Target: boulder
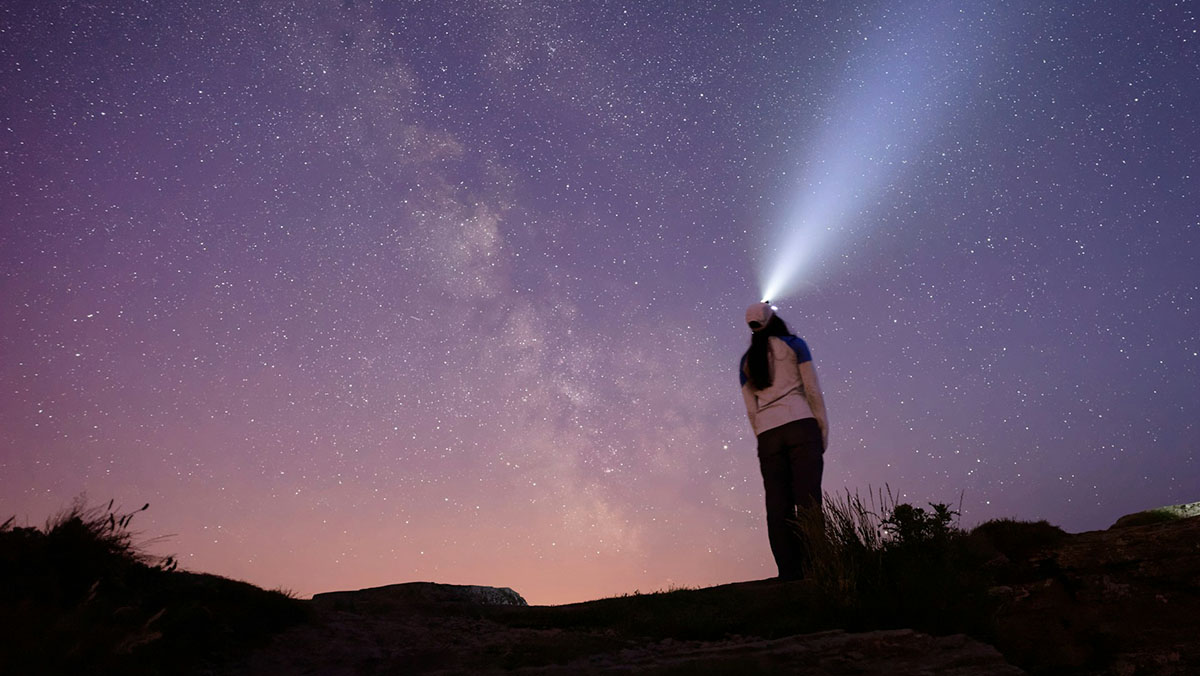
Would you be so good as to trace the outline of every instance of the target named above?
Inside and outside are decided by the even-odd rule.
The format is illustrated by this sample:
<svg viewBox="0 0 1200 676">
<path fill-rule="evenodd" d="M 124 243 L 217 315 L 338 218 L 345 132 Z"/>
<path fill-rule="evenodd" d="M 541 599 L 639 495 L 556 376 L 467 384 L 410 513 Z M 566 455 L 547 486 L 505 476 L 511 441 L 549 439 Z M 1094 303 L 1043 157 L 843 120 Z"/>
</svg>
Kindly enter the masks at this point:
<svg viewBox="0 0 1200 676">
<path fill-rule="evenodd" d="M 1200 502 L 1194 502 L 1161 507 L 1125 515 L 1118 519 L 1110 528 L 1121 528 L 1131 526 L 1144 525 L 1200 516 Z"/>
<path fill-rule="evenodd" d="M 525 599 L 511 588 L 474 585 L 456 585 L 427 582 L 411 582 L 353 591 L 339 591 L 316 594 L 313 598 L 314 604 L 340 609 L 373 612 L 388 612 L 407 609 L 425 612 L 440 609 L 451 610 L 477 606 L 527 606 Z"/>
</svg>

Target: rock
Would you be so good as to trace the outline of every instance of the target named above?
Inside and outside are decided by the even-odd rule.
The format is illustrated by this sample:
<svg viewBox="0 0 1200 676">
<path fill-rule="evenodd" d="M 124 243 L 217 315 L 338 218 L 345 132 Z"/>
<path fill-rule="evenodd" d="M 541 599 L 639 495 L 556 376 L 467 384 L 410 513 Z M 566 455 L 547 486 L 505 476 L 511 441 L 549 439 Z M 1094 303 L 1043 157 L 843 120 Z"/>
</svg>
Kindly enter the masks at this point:
<svg viewBox="0 0 1200 676">
<path fill-rule="evenodd" d="M 908 629 L 855 633 L 829 631 L 770 639 L 733 635 L 717 640 L 634 640 L 583 630 L 516 628 L 494 623 L 482 617 L 408 616 L 392 617 L 336 611 L 315 625 L 299 627 L 277 637 L 271 646 L 257 652 L 246 662 L 223 673 L 242 675 L 269 673 L 275 676 L 381 676 L 398 673 L 413 674 L 689 674 L 693 673 L 838 675 L 885 676 L 1017 676 L 1026 673 L 1008 663 L 994 647 L 963 635 L 935 637 Z"/>
<path fill-rule="evenodd" d="M 1182 504 L 1161 507 L 1125 515 L 1118 519 L 1110 528 L 1120 528 L 1138 525 L 1144 525 L 1200 516 L 1200 501 Z"/>
<path fill-rule="evenodd" d="M 1003 602 L 997 618 L 997 646 L 1013 662 L 1042 674 L 1075 671 L 1110 674 L 1167 675 L 1200 673 L 1200 599 L 1200 516 L 1172 521 L 1075 534 L 1056 547 L 1023 563 L 1025 569 L 1012 571 L 1014 582 L 992 589 Z"/>
<path fill-rule="evenodd" d="M 474 585 L 455 585 L 425 582 L 412 582 L 359 590 L 321 593 L 314 596 L 313 601 L 318 605 L 327 605 L 340 609 L 350 609 L 377 612 L 385 612 L 404 609 L 419 609 L 425 613 L 442 605 L 448 609 L 464 606 L 527 606 L 525 599 L 512 589 Z"/>
<path fill-rule="evenodd" d="M 935 637 L 908 629 L 858 633 L 831 631 L 772 639 L 743 638 L 720 641 L 692 641 L 666 640 L 641 645 L 614 653 L 595 655 L 565 664 L 517 669 L 518 674 L 599 674 L 610 673 L 657 674 L 712 673 L 761 674 L 803 674 L 807 676 L 831 676 L 845 674 L 892 676 L 1018 676 L 1026 672 L 1007 663 L 995 648 L 964 635 Z"/>
</svg>

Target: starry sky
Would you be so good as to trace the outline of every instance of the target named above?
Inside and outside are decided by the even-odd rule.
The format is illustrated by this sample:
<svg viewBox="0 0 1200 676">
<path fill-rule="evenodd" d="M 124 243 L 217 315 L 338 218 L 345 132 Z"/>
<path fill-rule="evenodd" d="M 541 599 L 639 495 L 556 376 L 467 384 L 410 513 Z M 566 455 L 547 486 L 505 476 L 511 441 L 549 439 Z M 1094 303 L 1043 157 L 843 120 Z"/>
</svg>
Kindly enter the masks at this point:
<svg viewBox="0 0 1200 676">
<path fill-rule="evenodd" d="M 792 2 L 178 2 L 16 0 L 0 7 L 0 515 L 37 526 L 76 497 L 150 509 L 133 521 L 158 553 L 178 555 L 183 566 L 304 594 L 417 580 L 511 586 L 535 604 L 773 576 L 755 449 L 734 371 L 749 338 L 743 309 L 774 287 L 780 314 L 811 346 L 833 424 L 824 485 L 828 492 L 890 489 L 905 501 L 961 503 L 965 527 L 993 517 L 1045 518 L 1072 531 L 1103 528 L 1128 511 L 1200 499 L 1200 3 L 1187 0 L 953 3 L 936 1 Z"/>
</svg>

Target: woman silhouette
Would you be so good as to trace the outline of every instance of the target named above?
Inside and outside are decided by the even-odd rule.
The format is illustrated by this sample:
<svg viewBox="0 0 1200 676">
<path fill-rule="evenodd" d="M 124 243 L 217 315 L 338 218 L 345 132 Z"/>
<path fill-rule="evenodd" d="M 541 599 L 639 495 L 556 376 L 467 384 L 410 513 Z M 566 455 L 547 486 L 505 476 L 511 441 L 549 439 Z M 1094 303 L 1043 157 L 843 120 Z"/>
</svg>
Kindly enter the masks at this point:
<svg viewBox="0 0 1200 676">
<path fill-rule="evenodd" d="M 764 484 L 769 542 L 782 580 L 801 579 L 810 548 L 796 525 L 799 510 L 808 512 L 805 516 L 821 519 L 823 456 L 828 440 L 829 425 L 824 403 L 809 349 L 805 341 L 794 335 L 768 302 L 754 304 L 747 309 L 746 320 L 752 332 L 750 347 L 742 357 L 739 369 L 742 391 L 750 423 L 757 437 L 757 451 Z"/>
</svg>

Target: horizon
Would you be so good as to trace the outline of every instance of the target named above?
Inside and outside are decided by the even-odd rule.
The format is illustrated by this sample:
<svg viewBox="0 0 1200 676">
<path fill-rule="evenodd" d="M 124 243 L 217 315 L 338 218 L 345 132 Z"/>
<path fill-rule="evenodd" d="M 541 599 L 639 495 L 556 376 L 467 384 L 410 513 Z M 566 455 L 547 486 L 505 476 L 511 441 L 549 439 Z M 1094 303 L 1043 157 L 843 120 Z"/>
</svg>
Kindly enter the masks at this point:
<svg viewBox="0 0 1200 676">
<path fill-rule="evenodd" d="M 109 0 L 69 8 L 22 0 L 4 9 L 0 224 L 0 517 L 38 525 L 83 493 L 96 502 L 151 506 L 134 524 L 184 568 L 312 594 L 414 581 L 506 586 L 538 605 L 773 577 L 754 442 L 734 375 L 749 338 L 742 313 L 777 278 L 779 315 L 810 345 L 832 421 L 823 486 L 829 494 L 890 486 L 901 502 L 961 504 L 965 526 L 1000 517 L 1047 521 L 1073 532 L 1105 528 L 1126 513 L 1199 499 L 1200 337 L 1199 55 L 1195 9 L 1162 3 L 1059 7 L 1013 1 L 949 12 L 934 0 L 832 7 L 749 3 L 707 8 L 578 4 L 263 3 L 252 6 L 152 6 Z"/>
</svg>

